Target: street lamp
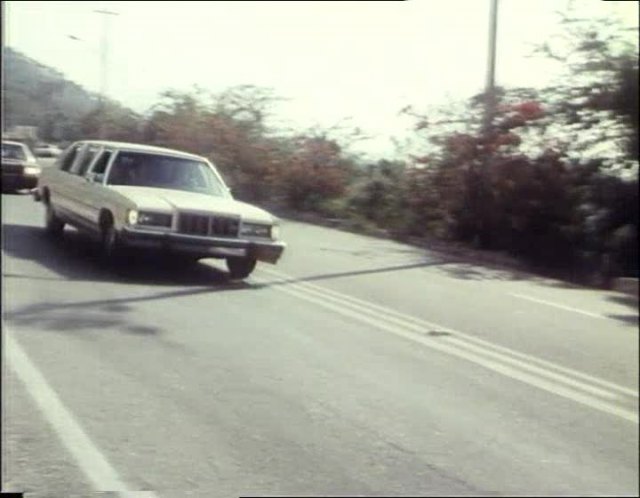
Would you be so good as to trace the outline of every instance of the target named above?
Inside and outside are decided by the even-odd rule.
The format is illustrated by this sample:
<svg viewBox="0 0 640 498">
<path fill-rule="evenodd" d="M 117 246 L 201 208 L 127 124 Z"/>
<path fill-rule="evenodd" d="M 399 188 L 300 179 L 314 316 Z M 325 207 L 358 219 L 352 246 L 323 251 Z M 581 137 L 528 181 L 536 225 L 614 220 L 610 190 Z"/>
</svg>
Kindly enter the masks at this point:
<svg viewBox="0 0 640 498">
<path fill-rule="evenodd" d="M 104 122 L 106 105 L 106 101 L 108 89 L 108 61 L 110 17 L 119 15 L 119 13 L 105 10 L 94 10 L 93 12 L 103 16 L 103 22 L 102 37 L 100 49 L 100 86 L 98 94 L 98 109 L 101 116 L 99 127 L 99 138 L 105 139 L 106 137 Z M 73 35 L 67 35 L 69 39 L 76 41 L 85 42 L 80 38 Z"/>
<path fill-rule="evenodd" d="M 66 37 L 71 40 L 82 43 L 92 55 L 97 57 L 96 58 L 100 55 L 97 47 L 83 39 L 75 35 L 67 34 Z M 103 107 L 102 97 L 100 94 L 100 89 L 95 91 L 98 97 L 98 103 L 95 109 L 98 114 L 102 113 Z M 100 72 L 100 76 L 102 79 L 102 75 Z"/>
<path fill-rule="evenodd" d="M 108 77 L 108 44 L 109 38 L 108 34 L 110 25 L 109 21 L 111 17 L 120 15 L 116 12 L 98 9 L 93 11 L 103 16 L 103 27 L 101 49 L 101 81 L 99 98 L 100 106 L 100 110 L 103 118 L 100 122 L 99 130 L 99 138 L 103 139 L 106 138 L 105 133 L 104 121 L 105 113 L 105 100 L 107 95 Z"/>
</svg>

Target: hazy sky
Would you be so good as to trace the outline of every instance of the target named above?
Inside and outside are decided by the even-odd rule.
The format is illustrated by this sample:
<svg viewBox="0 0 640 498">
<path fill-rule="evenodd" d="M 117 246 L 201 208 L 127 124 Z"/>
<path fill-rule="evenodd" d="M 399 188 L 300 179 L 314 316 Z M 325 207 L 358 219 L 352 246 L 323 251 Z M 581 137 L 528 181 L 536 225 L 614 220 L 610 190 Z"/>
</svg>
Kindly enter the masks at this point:
<svg viewBox="0 0 640 498">
<path fill-rule="evenodd" d="M 157 101 L 158 92 L 168 88 L 186 89 L 195 84 L 216 91 L 235 84 L 249 83 L 273 88 L 279 95 L 292 99 L 279 107 L 281 116 L 295 126 L 330 125 L 350 116 L 352 124 L 382 139 L 367 144 L 368 150 L 382 153 L 389 149 L 391 135 L 401 135 L 410 123 L 397 112 L 408 103 L 421 107 L 467 97 L 483 90 L 486 74 L 488 39 L 489 0 L 411 0 L 404 2 L 313 2 L 239 1 L 167 2 L 108 1 L 102 2 L 6 1 L 5 43 L 42 63 L 58 68 L 68 78 L 91 90 L 100 89 L 100 48 L 103 17 L 92 10 L 105 8 L 121 14 L 110 19 L 108 95 L 141 112 Z M 500 0 L 496 79 L 500 85 L 543 85 L 559 69 L 547 61 L 526 58 L 532 47 L 557 31 L 555 10 L 566 5 L 562 0 Z M 586 15 L 604 13 L 623 16 L 630 24 L 637 25 L 638 2 L 603 2 L 599 0 L 577 0 L 578 6 Z M 70 34 L 84 41 L 70 40 Z"/>
</svg>

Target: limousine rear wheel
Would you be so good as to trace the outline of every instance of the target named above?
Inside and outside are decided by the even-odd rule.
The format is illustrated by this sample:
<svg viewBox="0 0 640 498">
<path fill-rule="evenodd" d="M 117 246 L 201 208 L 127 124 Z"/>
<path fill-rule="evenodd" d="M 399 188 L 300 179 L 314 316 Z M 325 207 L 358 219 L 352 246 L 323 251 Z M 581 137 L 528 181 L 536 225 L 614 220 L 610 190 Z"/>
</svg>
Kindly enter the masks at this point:
<svg viewBox="0 0 640 498">
<path fill-rule="evenodd" d="M 253 258 L 230 257 L 226 259 L 227 267 L 228 267 L 231 279 L 243 279 L 248 277 L 252 272 L 255 268 L 257 261 Z"/>
<path fill-rule="evenodd" d="M 48 234 L 52 236 L 59 236 L 63 231 L 65 224 L 60 218 L 58 218 L 50 202 L 46 202 L 45 207 L 45 229 Z"/>
</svg>

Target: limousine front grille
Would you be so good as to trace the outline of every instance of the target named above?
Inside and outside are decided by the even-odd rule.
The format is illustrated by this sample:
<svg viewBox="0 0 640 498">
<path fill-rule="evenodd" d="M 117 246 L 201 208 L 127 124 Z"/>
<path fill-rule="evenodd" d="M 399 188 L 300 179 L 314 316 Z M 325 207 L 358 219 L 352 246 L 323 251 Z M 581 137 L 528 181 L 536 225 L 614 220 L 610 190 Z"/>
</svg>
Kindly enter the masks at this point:
<svg viewBox="0 0 640 498">
<path fill-rule="evenodd" d="M 190 214 L 180 213 L 178 220 L 178 232 L 183 234 L 203 236 L 228 237 L 237 237 L 239 230 L 239 219 L 225 216 L 214 216 L 194 214 Z"/>
</svg>

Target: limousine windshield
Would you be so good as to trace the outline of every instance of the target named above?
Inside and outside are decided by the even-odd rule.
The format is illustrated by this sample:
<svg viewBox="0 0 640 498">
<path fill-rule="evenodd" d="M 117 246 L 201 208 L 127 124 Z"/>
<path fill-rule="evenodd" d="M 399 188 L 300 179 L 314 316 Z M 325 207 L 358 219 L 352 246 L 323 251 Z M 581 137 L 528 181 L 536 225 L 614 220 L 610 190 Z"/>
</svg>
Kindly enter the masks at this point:
<svg viewBox="0 0 640 498">
<path fill-rule="evenodd" d="M 118 153 L 110 169 L 107 184 L 114 185 L 136 186 L 182 190 L 192 192 L 223 196 L 227 195 L 227 190 L 209 166 L 204 162 L 190 159 L 146 153 L 122 151 Z"/>
</svg>

